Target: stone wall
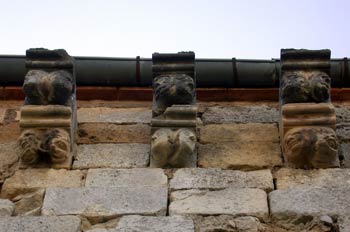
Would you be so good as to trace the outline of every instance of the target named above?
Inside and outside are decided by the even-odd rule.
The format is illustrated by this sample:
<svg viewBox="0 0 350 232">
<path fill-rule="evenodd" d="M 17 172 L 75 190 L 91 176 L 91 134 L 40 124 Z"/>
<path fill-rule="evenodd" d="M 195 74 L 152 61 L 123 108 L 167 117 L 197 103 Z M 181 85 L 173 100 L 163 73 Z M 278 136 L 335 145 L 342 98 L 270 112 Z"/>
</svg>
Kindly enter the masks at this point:
<svg viewBox="0 0 350 232">
<path fill-rule="evenodd" d="M 350 108 L 347 104 L 335 103 L 337 118 L 337 132 L 340 143 L 341 168 L 313 170 L 292 169 L 284 167 L 280 146 L 278 127 L 278 107 L 276 102 L 255 103 L 209 102 L 199 104 L 198 168 L 167 169 L 149 168 L 151 102 L 112 102 L 100 101 L 78 102 L 78 153 L 74 160 L 72 170 L 37 169 L 18 169 L 18 158 L 16 154 L 16 141 L 19 135 L 18 112 L 22 102 L 5 102 L 0 103 L 0 183 L 1 187 L 0 212 L 0 231 L 86 231 L 95 232 L 148 231 L 181 231 L 185 232 L 234 231 L 256 232 L 261 231 L 343 231 L 350 231 L 350 201 L 348 195 L 350 191 L 350 169 Z"/>
</svg>

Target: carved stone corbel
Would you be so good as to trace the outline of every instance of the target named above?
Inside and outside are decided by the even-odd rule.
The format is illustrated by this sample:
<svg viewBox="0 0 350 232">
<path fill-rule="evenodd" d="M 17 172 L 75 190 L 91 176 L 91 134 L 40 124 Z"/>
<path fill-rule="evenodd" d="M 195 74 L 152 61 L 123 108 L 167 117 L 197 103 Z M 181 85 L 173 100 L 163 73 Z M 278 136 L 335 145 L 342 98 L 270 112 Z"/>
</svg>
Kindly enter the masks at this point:
<svg viewBox="0 0 350 232">
<path fill-rule="evenodd" d="M 26 53 L 26 67 L 28 71 L 24 79 L 23 90 L 26 96 L 24 104 L 21 108 L 21 116 L 20 121 L 21 135 L 18 140 L 20 148 L 21 167 L 33 166 L 37 167 L 70 168 L 73 157 L 76 151 L 76 143 L 75 145 L 77 124 L 76 115 L 76 86 L 73 59 L 67 54 L 65 50 L 50 50 L 40 48 L 36 49 L 29 49 Z"/>
<path fill-rule="evenodd" d="M 281 70 L 280 93 L 280 134 L 282 147 L 284 158 L 288 166 L 298 168 L 326 168 L 339 166 L 339 160 L 337 151 L 338 147 L 337 137 L 335 132 L 336 118 L 334 107 L 331 103 L 330 92 L 330 50 L 309 50 L 281 49 Z"/>
<path fill-rule="evenodd" d="M 153 97 L 151 129 L 152 136 L 151 139 L 151 152 L 150 167 L 172 167 L 176 168 L 185 167 L 196 167 L 197 159 L 197 148 L 196 150 L 197 135 L 196 126 L 197 114 L 195 86 L 195 68 L 194 66 L 195 56 L 193 52 L 182 52 L 175 54 L 160 54 L 156 53 L 152 55 L 153 65 Z"/>
</svg>

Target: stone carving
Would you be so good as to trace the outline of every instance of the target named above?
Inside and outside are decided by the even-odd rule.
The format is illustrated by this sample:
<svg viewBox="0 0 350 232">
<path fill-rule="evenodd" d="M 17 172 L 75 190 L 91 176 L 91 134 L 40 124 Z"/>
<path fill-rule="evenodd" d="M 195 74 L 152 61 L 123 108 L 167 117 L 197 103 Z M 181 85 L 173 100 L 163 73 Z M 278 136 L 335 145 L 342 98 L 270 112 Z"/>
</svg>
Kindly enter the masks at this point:
<svg viewBox="0 0 350 232">
<path fill-rule="evenodd" d="M 330 63 L 330 50 L 324 50 L 315 51 L 307 50 L 302 50 L 286 49 L 281 51 L 281 58 L 282 72 L 280 88 L 280 133 L 284 157 L 288 166 L 299 168 L 326 168 L 339 166 L 339 160 L 337 152 L 338 146 L 337 137 L 335 131 L 336 118 L 334 108 L 330 101 L 330 84 L 331 80 L 329 75 Z"/>
<path fill-rule="evenodd" d="M 34 166 L 39 167 L 49 165 L 55 168 L 70 168 L 75 149 L 76 117 L 75 88 L 75 82 L 72 58 L 63 50 L 49 50 L 40 48 L 27 50 L 27 55 L 26 66 L 28 70 L 24 80 L 23 89 L 26 96 L 24 105 L 21 109 L 20 127 L 22 132 L 19 140 L 21 163 L 21 167 Z"/>
<path fill-rule="evenodd" d="M 196 131 L 197 109 L 195 105 L 195 82 L 194 59 L 194 53 L 190 52 L 183 52 L 175 54 L 153 54 L 153 88 L 154 92 L 152 112 L 153 116 L 151 123 L 152 127 L 151 156 L 151 167 L 196 167 L 196 144 L 197 140 Z"/>
</svg>

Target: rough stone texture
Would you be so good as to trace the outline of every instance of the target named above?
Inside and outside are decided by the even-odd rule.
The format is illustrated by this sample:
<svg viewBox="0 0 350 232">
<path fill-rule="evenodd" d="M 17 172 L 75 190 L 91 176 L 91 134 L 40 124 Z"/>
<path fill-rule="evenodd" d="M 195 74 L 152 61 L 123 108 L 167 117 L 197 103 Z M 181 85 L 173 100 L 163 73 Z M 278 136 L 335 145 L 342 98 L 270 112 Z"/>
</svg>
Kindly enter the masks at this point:
<svg viewBox="0 0 350 232">
<path fill-rule="evenodd" d="M 247 124 L 213 124 L 207 125 L 201 128 L 200 133 L 200 143 L 216 143 L 225 142 L 242 141 L 247 142 L 251 141 L 258 142 L 272 142 L 279 143 L 279 138 L 278 129 L 276 124 L 249 123 Z"/>
<path fill-rule="evenodd" d="M 269 194 L 270 210 L 273 219 L 277 221 L 304 221 L 314 217 L 319 217 L 325 215 L 332 216 L 350 215 L 350 203 L 348 195 L 350 189 L 349 185 L 335 187 L 302 187 L 284 190 L 278 190 L 274 191 Z"/>
<path fill-rule="evenodd" d="M 344 140 L 349 141 L 350 139 L 350 123 L 340 123 L 342 124 L 337 124 L 336 127 L 336 133 L 339 140 Z"/>
<path fill-rule="evenodd" d="M 1 194 L 5 198 L 12 198 L 18 195 L 35 191 L 39 189 L 42 189 L 50 187 L 61 187 L 65 188 L 74 187 L 78 187 L 82 186 L 84 182 L 85 176 L 84 172 L 77 170 L 68 170 L 62 169 L 58 170 L 54 169 L 25 169 L 16 171 L 15 175 L 5 181 Z"/>
<path fill-rule="evenodd" d="M 278 111 L 274 108 L 267 106 L 263 105 L 261 106 L 242 106 L 220 107 L 221 106 L 210 107 L 205 111 L 202 117 L 204 124 L 208 124 L 233 123 L 277 123 L 278 119 Z"/>
<path fill-rule="evenodd" d="M 79 217 L 73 216 L 51 217 L 41 216 L 39 217 L 6 217 L 0 218 L 0 225 L 1 231 L 12 232 L 60 232 L 64 231 L 65 232 L 80 232 L 80 223 L 81 221 Z"/>
<path fill-rule="evenodd" d="M 282 164 L 281 152 L 279 143 L 253 142 L 241 142 L 229 142 L 217 144 L 211 144 L 199 145 L 198 154 L 198 166 L 206 168 L 209 167 L 216 167 L 226 169 L 239 169 L 250 170 L 259 169 L 276 166 L 281 166 Z"/>
<path fill-rule="evenodd" d="M 337 124 L 340 123 L 350 123 L 350 108 L 348 107 L 339 106 L 335 106 L 335 110 L 337 119 Z"/>
<path fill-rule="evenodd" d="M 79 125 L 78 134 L 79 136 L 77 142 L 78 144 L 105 143 L 144 143 L 148 144 L 150 141 L 150 126 L 144 124 L 122 125 L 103 123 L 86 123 Z"/>
<path fill-rule="evenodd" d="M 235 218 L 234 216 L 228 215 L 220 215 L 216 216 L 209 216 L 205 217 L 201 216 L 194 216 L 193 219 L 195 223 L 196 232 L 211 232 L 215 231 L 234 232 L 258 232 L 262 231 L 273 232 L 269 230 L 262 230 L 265 229 L 257 218 L 249 216 Z M 281 230 L 277 232 L 282 232 Z"/>
<path fill-rule="evenodd" d="M 0 220 L 1 218 L 1 217 L 8 216 L 12 216 L 14 212 L 15 208 L 15 204 L 9 200 L 7 199 L 0 199 Z M 1 230 L 1 226 L 0 228 Z"/>
<path fill-rule="evenodd" d="M 175 172 L 173 177 L 170 182 L 170 187 L 172 190 L 195 189 L 221 189 L 229 187 L 236 188 L 256 188 L 263 189 L 270 192 L 274 188 L 272 175 L 270 170 L 263 170 L 246 172 L 229 170 L 214 169 L 214 168 L 207 169 L 197 168 L 192 169 L 180 169 Z"/>
<path fill-rule="evenodd" d="M 126 124 L 141 123 L 145 124 L 150 123 L 152 112 L 147 108 L 114 108 L 101 107 L 97 108 L 82 108 L 78 109 L 78 123 L 105 123 Z"/>
<path fill-rule="evenodd" d="M 12 142 L 14 143 L 10 143 L 0 144 L 0 183 L 3 183 L 5 179 L 13 175 L 16 170 L 18 169 L 19 165 L 18 147 L 16 142 Z"/>
<path fill-rule="evenodd" d="M 92 220 L 98 220 L 108 217 L 114 217 L 122 215 L 131 214 L 165 216 L 167 207 L 167 187 L 120 187 L 116 188 L 110 187 L 87 187 L 85 188 L 51 188 L 47 189 L 42 210 L 42 215 L 67 215 L 76 214 L 84 216 Z"/>
<path fill-rule="evenodd" d="M 339 155 L 341 159 L 341 166 L 346 168 L 350 168 L 350 141 L 348 142 L 341 142 L 338 149 Z"/>
<path fill-rule="evenodd" d="M 289 189 L 306 186 L 332 187 L 334 187 L 346 185 L 350 185 L 350 169 L 337 169 L 339 168 L 331 169 L 322 169 L 306 170 L 300 169 L 282 168 L 275 173 L 274 176 L 276 179 L 276 185 L 277 189 Z"/>
<path fill-rule="evenodd" d="M 15 203 L 15 211 L 14 215 L 19 216 L 40 216 L 41 214 L 41 209 L 44 197 L 45 191 L 44 189 L 41 189 L 34 192 L 20 195 L 14 198 L 13 200 Z"/>
<path fill-rule="evenodd" d="M 149 157 L 150 145 L 144 144 L 90 144 L 88 145 L 79 145 L 76 159 L 73 164 L 74 169 L 101 168 L 122 168 L 143 167 L 147 167 L 149 163 Z"/>
<path fill-rule="evenodd" d="M 21 133 L 20 132 L 19 123 L 17 122 L 11 122 L 11 123 L 0 126 L 0 144 L 7 143 L 16 142 Z"/>
<path fill-rule="evenodd" d="M 86 180 L 85 185 L 87 187 L 122 187 L 145 186 L 163 186 L 167 187 L 167 177 L 164 173 L 162 169 L 140 168 L 134 169 L 89 169 Z"/>
<path fill-rule="evenodd" d="M 339 232 L 350 232 L 350 217 L 348 216 L 343 216 L 345 217 L 340 217 L 338 221 L 339 228 Z"/>
<path fill-rule="evenodd" d="M 110 232 L 125 232 L 129 231 L 138 232 L 152 232 L 156 231 L 163 232 L 194 232 L 194 224 L 192 219 L 177 215 L 175 216 L 160 217 L 140 216 L 126 216 L 122 217 L 118 224 L 117 228 L 113 230 L 110 230 Z"/>
<path fill-rule="evenodd" d="M 227 188 L 228 189 L 214 191 L 202 190 L 184 190 L 172 192 L 170 198 L 171 202 L 169 208 L 169 214 L 174 215 L 178 214 L 183 215 L 213 215 L 224 214 L 240 216 L 246 215 L 251 216 L 255 216 L 259 218 L 267 218 L 269 213 L 266 194 L 264 190 L 245 188 L 241 189 Z"/>
</svg>

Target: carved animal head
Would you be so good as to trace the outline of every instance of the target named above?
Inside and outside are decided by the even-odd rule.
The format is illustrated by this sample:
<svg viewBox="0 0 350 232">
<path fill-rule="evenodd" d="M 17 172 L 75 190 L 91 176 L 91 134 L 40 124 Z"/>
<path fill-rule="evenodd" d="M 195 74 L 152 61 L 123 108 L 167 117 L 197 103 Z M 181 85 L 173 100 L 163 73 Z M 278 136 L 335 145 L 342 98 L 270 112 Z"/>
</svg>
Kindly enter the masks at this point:
<svg viewBox="0 0 350 232">
<path fill-rule="evenodd" d="M 70 99 L 72 95 L 73 89 L 72 74 L 64 70 L 60 70 L 51 72 L 47 72 L 42 70 L 30 70 L 26 75 L 23 86 L 23 89 L 26 96 L 25 104 L 36 105 L 46 105 L 51 104 L 68 105 Z"/>
<path fill-rule="evenodd" d="M 34 163 L 38 160 L 39 156 L 39 152 L 41 143 L 38 132 L 35 130 L 24 130 L 18 140 L 21 151 L 20 157 L 23 163 L 29 164 L 33 164 Z"/>
<path fill-rule="evenodd" d="M 307 72 L 301 71 L 293 72 L 285 73 L 282 78 L 281 89 L 282 104 L 289 103 L 312 102 L 320 103 L 321 102 L 328 102 L 330 95 L 330 85 L 331 79 L 326 73 L 317 71 Z"/>
<path fill-rule="evenodd" d="M 194 132 L 188 129 L 180 129 L 176 130 L 166 129 L 159 129 L 152 135 L 151 148 L 151 167 L 164 167 L 168 166 L 175 167 L 188 167 L 188 163 L 191 163 L 193 154 L 195 150 L 196 144 L 196 136 Z"/>
<path fill-rule="evenodd" d="M 187 75 L 183 74 L 173 74 L 169 75 L 158 76 L 154 79 L 153 86 L 155 99 L 157 103 L 160 107 L 168 107 L 174 104 L 192 104 L 195 94 L 194 89 L 195 86 L 193 78 Z"/>
<path fill-rule="evenodd" d="M 337 153 L 338 145 L 337 138 L 334 130 L 330 128 L 326 127 L 298 127 L 290 130 L 285 134 L 284 141 L 284 147 L 285 157 L 289 165 L 296 168 L 324 168 L 335 167 L 339 166 L 339 162 Z"/>
<path fill-rule="evenodd" d="M 68 157 L 70 152 L 70 137 L 67 131 L 66 131 L 62 129 L 53 129 L 47 131 L 44 136 L 43 145 L 44 149 L 46 150 L 50 157 L 52 163 L 61 163 L 65 161 Z"/>
</svg>

